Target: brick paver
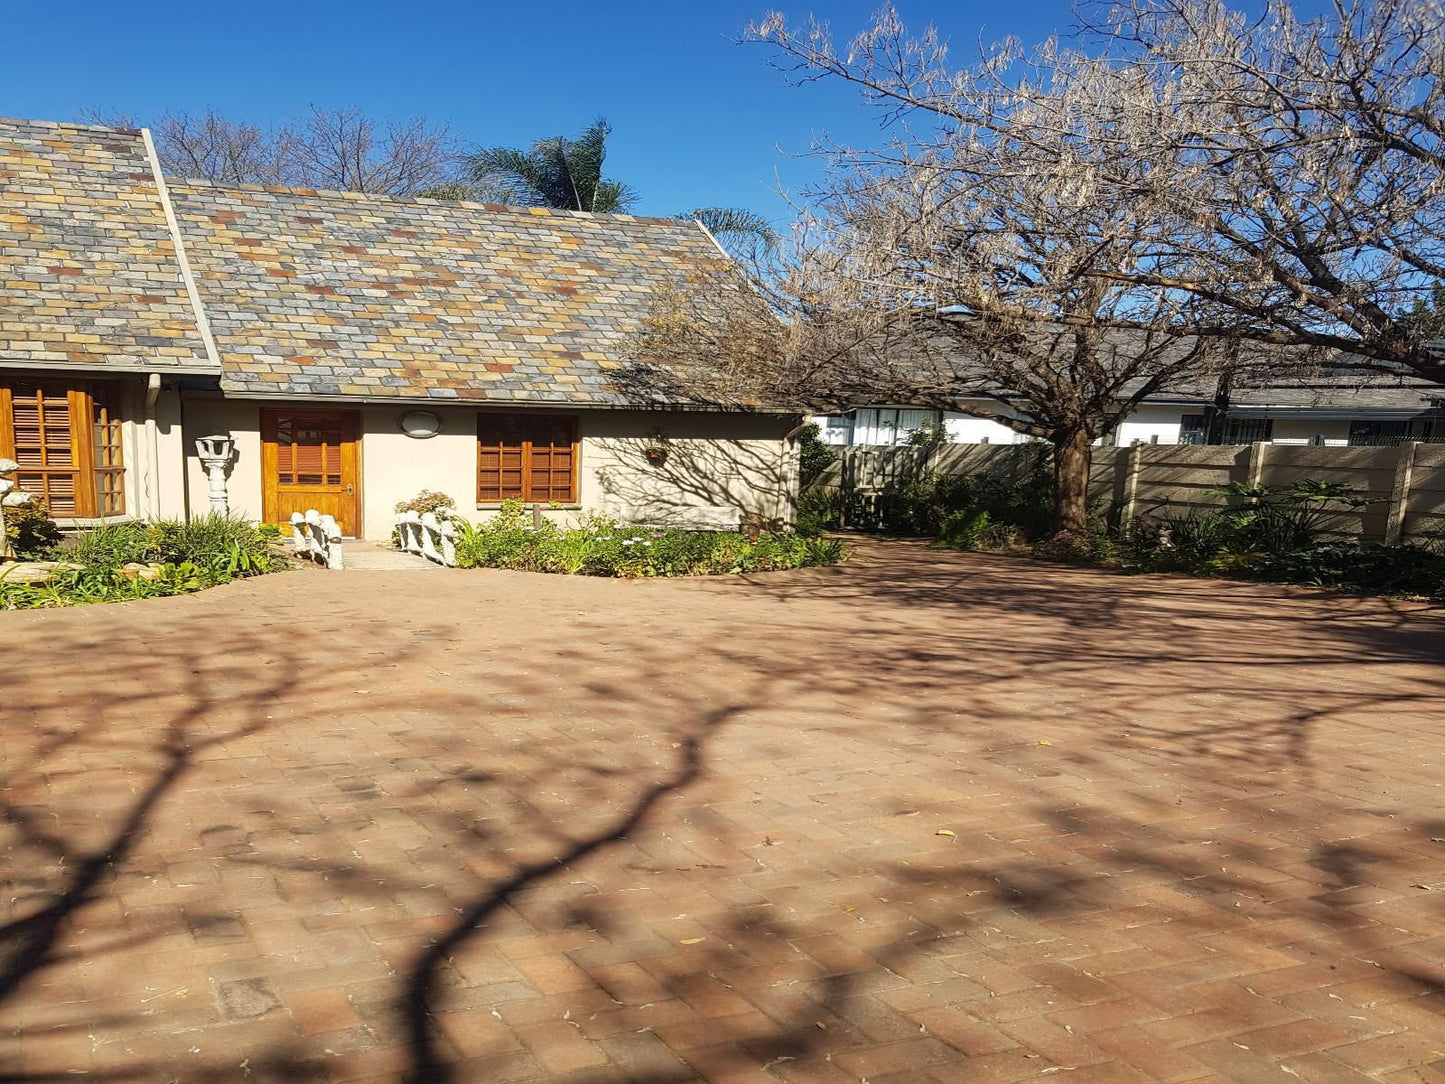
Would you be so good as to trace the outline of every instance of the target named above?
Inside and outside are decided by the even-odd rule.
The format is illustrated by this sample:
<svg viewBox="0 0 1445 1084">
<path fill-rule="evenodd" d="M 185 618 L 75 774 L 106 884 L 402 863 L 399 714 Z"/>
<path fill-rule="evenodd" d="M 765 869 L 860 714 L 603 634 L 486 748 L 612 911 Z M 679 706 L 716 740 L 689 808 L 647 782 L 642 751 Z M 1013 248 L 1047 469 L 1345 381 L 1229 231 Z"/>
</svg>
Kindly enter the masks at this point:
<svg viewBox="0 0 1445 1084">
<path fill-rule="evenodd" d="M 5 1079 L 435 1081 L 1017 1081 L 1431 1081 L 1445 1066 L 1445 620 L 1424 604 L 1342 598 L 1250 585 L 1116 575 L 871 543 L 846 567 L 741 579 L 633 583 L 488 572 L 297 571 L 165 601 L 0 616 L 5 954 L 0 978 L 0 1076 Z"/>
</svg>

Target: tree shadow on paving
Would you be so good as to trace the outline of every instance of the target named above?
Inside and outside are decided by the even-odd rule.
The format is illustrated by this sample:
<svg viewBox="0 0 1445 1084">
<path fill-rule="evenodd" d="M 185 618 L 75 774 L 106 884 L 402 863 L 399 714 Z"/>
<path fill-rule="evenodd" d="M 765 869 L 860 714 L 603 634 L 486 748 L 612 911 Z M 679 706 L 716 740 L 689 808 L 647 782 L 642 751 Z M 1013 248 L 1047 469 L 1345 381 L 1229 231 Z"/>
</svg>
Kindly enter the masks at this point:
<svg viewBox="0 0 1445 1084">
<path fill-rule="evenodd" d="M 785 603 L 907 606 L 943 613 L 953 611 L 1004 614 L 1021 619 L 1035 618 L 1073 628 L 1131 633 L 1141 619 L 1187 627 L 1193 621 L 1251 621 L 1265 618 L 1352 637 L 1387 657 L 1438 661 L 1438 637 L 1445 629 L 1445 608 L 1426 601 L 1350 594 L 1290 586 L 1161 574 L 1132 575 L 1115 570 L 1064 564 L 1029 557 L 955 552 L 937 548 L 925 540 L 891 539 L 860 536 L 847 539 L 854 556 L 842 565 L 805 570 L 788 576 L 760 575 L 710 580 L 698 586 L 726 594 L 746 594 Z M 1115 644 L 1122 658 L 1127 644 Z"/>
<path fill-rule="evenodd" d="M 1001 972 L 1066 1009 L 1095 1003 L 1099 955 L 1176 968 L 1180 984 L 1219 978 L 1208 966 L 1258 947 L 1282 967 L 1316 953 L 1400 977 L 1424 996 L 1435 974 L 1407 948 L 1438 917 L 1407 892 L 1429 863 L 1419 811 L 1318 790 L 1310 734 L 1319 727 L 1432 704 L 1439 685 L 1430 675 L 1339 690 L 1309 666 L 1343 666 L 1338 624 L 1306 625 L 1295 644 L 1224 614 L 1181 625 L 1145 612 L 1128 669 L 1117 669 L 1116 630 L 1067 619 L 1034 623 L 1047 598 L 984 622 L 882 591 L 868 614 L 829 594 L 783 610 L 751 601 L 802 588 L 781 576 L 765 585 L 576 585 L 478 577 L 476 598 L 535 590 L 510 605 L 468 609 L 472 580 L 414 588 L 425 628 L 391 614 L 364 623 L 362 602 L 314 622 L 303 650 L 282 640 L 298 613 L 278 604 L 269 626 L 226 620 L 225 605 L 156 613 L 141 640 L 93 620 L 45 628 L 59 673 L 23 675 L 4 704 L 7 719 L 35 717 L 22 758 L 8 763 L 12 857 L 50 856 L 24 922 L 69 893 L 70 905 L 16 985 L 22 993 L 80 968 L 80 991 L 53 1013 L 54 1030 L 151 1037 L 159 1024 L 184 1036 L 170 1051 L 117 1042 L 95 1052 L 90 1079 L 233 1080 L 243 1059 L 255 1079 L 302 1080 L 398 1075 L 437 1082 L 546 1076 L 541 1044 L 550 1025 L 606 1054 L 596 1078 L 675 1082 L 765 1065 L 781 1079 L 836 1064 L 855 1076 L 884 1073 L 868 1060 L 877 1047 L 906 1043 L 915 1064 L 966 1057 L 919 1022 L 938 1000 L 1037 1070 L 1067 1064 L 1064 1048 L 1030 1049 L 997 1014 Z M 214 983 L 282 982 L 302 967 L 347 990 L 344 1020 L 301 1035 L 278 1004 L 238 1023 L 192 1001 L 149 1017 L 138 995 L 95 1001 L 86 966 L 194 944 L 210 946 Z M 193 856 L 219 872 L 210 888 L 168 887 L 163 867 Z M 528 966 L 522 947 L 563 971 L 555 989 Z M 1223 679 L 1247 691 L 1226 716 L 1214 700 Z M 244 1045 L 218 1048 L 206 1036 L 245 1026 Z M 125 787 L 107 780 L 108 761 L 132 763 Z M 69 882 L 87 856 L 103 859 L 82 885 Z M 49 1079 L 24 1065 L 9 1079 Z"/>
<path fill-rule="evenodd" d="M 243 621 L 226 622 L 188 598 L 149 604 L 155 632 L 136 636 L 135 607 L 98 607 L 65 623 L 50 614 L 6 615 L 5 654 L 28 662 L 43 654 L 43 664 L 16 666 L 7 677 L 0 713 L 6 751 L 0 776 L 0 832 L 7 904 L 0 930 L 0 1020 L 17 1006 L 49 1005 L 10 1029 L 11 1038 L 60 1040 L 82 1064 L 54 1072 L 10 1069 L 17 1059 L 0 1055 L 0 1079 L 133 1079 L 164 1073 L 166 1063 L 122 1053 L 116 1067 L 90 1063 L 82 1050 L 90 1033 L 122 1030 L 137 1019 L 119 1006 L 114 1012 L 85 1011 L 78 1020 L 66 1005 L 121 1005 L 117 989 L 144 976 L 136 962 L 177 942 L 218 937 L 237 923 L 232 911 L 169 905 L 187 892 L 169 887 L 168 867 L 246 850 L 245 832 L 234 824 L 190 822 L 190 814 L 207 812 L 188 792 L 248 743 L 294 726 L 297 694 L 324 698 L 339 694 L 346 678 L 305 667 L 274 630 Z M 305 1067 L 282 1050 L 261 1059 L 274 1079 L 290 1079 Z M 234 1067 L 194 1064 L 187 1079 L 234 1079 Z M 177 802 L 185 807 L 182 824 L 168 823 L 157 840 L 158 823 Z M 404 658 L 409 648 L 396 643 L 394 656 Z"/>
<path fill-rule="evenodd" d="M 440 974 L 444 965 L 482 933 L 489 918 L 528 889 L 555 872 L 594 855 L 638 829 L 663 799 L 697 780 L 704 770 L 704 753 L 709 737 L 740 710 L 735 706 L 724 706 L 710 712 L 677 738 L 680 751 L 677 768 L 670 777 L 642 789 L 613 824 L 602 830 L 563 841 L 556 851 L 542 860 L 525 863 L 511 875 L 471 901 L 456 920 L 422 953 L 407 971 L 399 1010 L 405 1018 L 411 1055 L 408 1077 L 418 1083 L 432 1081 L 443 1084 L 456 1079 L 456 1070 L 438 1048 L 433 1017 L 441 1008 Z"/>
<path fill-rule="evenodd" d="M 1007 716 L 1009 703 L 986 695 L 990 685 L 1008 689 L 1016 715 L 1081 725 L 1071 706 L 1081 698 L 1072 681 L 1086 681 L 1106 696 L 1092 698 L 1093 718 L 1083 724 L 1101 745 L 1146 748 L 1207 771 L 1226 765 L 1258 773 L 1310 765 L 1310 736 L 1332 719 L 1387 709 L 1395 715 L 1437 712 L 1445 701 L 1445 671 L 1440 667 L 1445 611 L 1424 603 L 1317 593 L 1260 585 L 1179 577 L 1136 577 L 1030 560 L 944 552 L 920 543 L 866 539 L 858 563 L 785 577 L 756 576 L 700 585 L 699 590 L 793 604 L 786 611 L 796 620 L 845 605 L 883 634 L 884 613 L 907 621 L 917 637 L 912 657 L 922 671 L 962 654 L 969 692 L 952 718 L 920 722 L 925 726 L 957 726 L 960 718 Z M 1019 710 L 1018 687 L 1031 684 L 1049 691 L 1027 710 Z M 1402 664 L 1418 664 L 1408 688 L 1400 686 L 1393 671 Z M 815 626 L 826 631 L 830 622 L 819 614 Z"/>
<path fill-rule="evenodd" d="M 203 643 L 253 656 L 261 642 L 244 631 L 217 638 L 198 623 L 184 639 L 188 649 L 156 655 L 147 645 L 113 645 L 99 652 L 91 640 L 49 640 L 47 648 L 74 661 L 74 671 L 48 670 L 45 691 L 23 681 L 9 683 L 4 711 L 7 721 L 7 754 L 0 794 L 0 814 L 8 828 L 7 850 L 29 855 L 24 883 L 10 882 L 12 906 L 19 913 L 0 928 L 0 1005 L 20 994 L 29 978 L 55 963 L 60 930 L 72 913 L 95 901 L 147 834 L 154 812 L 212 750 L 262 731 L 270 718 L 262 714 L 293 686 L 296 669 L 282 660 L 265 671 L 239 704 L 227 697 L 227 715 L 240 717 L 230 725 L 216 726 L 212 717 L 221 703 L 211 682 L 216 660 L 198 647 Z M 88 700 L 71 726 L 45 727 L 28 750 L 17 724 L 56 693 Z M 48 799 L 63 794 L 104 802 L 120 791 L 133 791 L 108 811 L 98 833 L 86 831 L 68 809 L 65 820 Z M 126 679 L 140 669 L 160 664 L 180 686 L 175 696 L 133 686 Z M 103 786 L 107 768 L 99 761 L 109 754 L 145 769 L 134 785 Z M 122 726 L 111 732 L 110 719 L 155 711 L 146 728 L 155 735 L 142 745 Z M 115 941 L 112 950 L 134 949 L 145 942 L 145 935 Z M 235 683 L 239 673 L 228 669 L 226 679 Z"/>
</svg>

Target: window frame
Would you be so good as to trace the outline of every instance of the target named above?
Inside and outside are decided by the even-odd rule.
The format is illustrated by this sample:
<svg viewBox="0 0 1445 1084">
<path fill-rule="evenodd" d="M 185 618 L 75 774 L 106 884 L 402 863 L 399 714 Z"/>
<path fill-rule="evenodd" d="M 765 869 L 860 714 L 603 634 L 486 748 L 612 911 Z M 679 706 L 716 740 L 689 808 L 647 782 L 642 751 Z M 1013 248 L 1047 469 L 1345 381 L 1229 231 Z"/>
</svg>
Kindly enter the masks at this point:
<svg viewBox="0 0 1445 1084">
<path fill-rule="evenodd" d="M 17 488 L 30 492 L 21 476 L 40 474 L 47 478 L 68 474 L 72 488 L 72 510 L 53 509 L 48 483 L 36 495 L 47 507 L 53 517 L 64 520 L 108 519 L 126 516 L 126 483 L 124 453 L 124 411 L 120 408 L 121 386 L 112 382 L 68 381 L 51 377 L 32 377 L 28 375 L 15 379 L 0 376 L 0 457 L 18 460 L 14 412 L 17 388 L 36 391 L 44 398 L 65 399 L 70 448 L 70 466 L 21 467 L 16 473 Z M 109 462 L 98 461 L 104 455 Z"/>
<path fill-rule="evenodd" d="M 1221 438 L 1218 443 L 1222 446 L 1239 446 L 1256 443 L 1271 443 L 1273 439 L 1273 419 L 1248 416 L 1238 416 L 1226 414 L 1219 428 Z M 1201 413 L 1181 414 L 1179 443 L 1183 445 L 1205 445 L 1209 429 L 1209 417 Z M 1246 436 L 1250 438 L 1246 440 L 1237 439 Z"/>
<path fill-rule="evenodd" d="M 511 411 L 478 411 L 476 418 L 476 502 L 479 507 L 496 507 L 509 500 L 519 500 L 524 504 L 576 506 L 580 500 L 579 482 L 580 472 L 580 415 Z M 531 435 L 520 441 L 522 492 L 520 496 L 509 496 L 503 493 L 500 476 L 502 468 L 499 461 L 497 471 L 499 476 L 496 488 L 499 495 L 494 497 L 484 494 L 482 476 L 482 457 L 484 449 L 483 428 L 488 419 L 505 419 L 508 424 L 535 422 L 546 424 L 564 423 L 569 432 L 570 470 L 566 497 L 552 496 L 550 483 L 547 497 L 538 497 L 531 486 L 533 442 Z M 484 444 L 500 450 L 511 446 L 499 440 Z"/>
</svg>

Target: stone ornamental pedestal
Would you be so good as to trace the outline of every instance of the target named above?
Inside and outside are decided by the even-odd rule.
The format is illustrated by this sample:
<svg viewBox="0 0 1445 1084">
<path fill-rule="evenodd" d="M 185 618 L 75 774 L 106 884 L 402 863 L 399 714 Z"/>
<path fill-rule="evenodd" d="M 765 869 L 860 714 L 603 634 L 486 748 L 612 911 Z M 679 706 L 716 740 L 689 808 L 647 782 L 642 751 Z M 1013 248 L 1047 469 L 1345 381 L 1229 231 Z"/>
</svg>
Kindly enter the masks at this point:
<svg viewBox="0 0 1445 1084">
<path fill-rule="evenodd" d="M 0 559 L 14 556 L 11 550 L 5 521 L 4 508 L 8 505 L 16 505 L 26 498 L 25 493 L 15 490 L 15 482 L 10 476 L 19 469 L 19 465 L 15 460 L 0 458 Z"/>
<path fill-rule="evenodd" d="M 226 471 L 234 453 L 234 439 L 228 434 L 219 434 L 196 439 L 196 446 L 198 455 L 207 472 L 209 502 L 212 511 L 223 516 L 229 514 Z"/>
</svg>

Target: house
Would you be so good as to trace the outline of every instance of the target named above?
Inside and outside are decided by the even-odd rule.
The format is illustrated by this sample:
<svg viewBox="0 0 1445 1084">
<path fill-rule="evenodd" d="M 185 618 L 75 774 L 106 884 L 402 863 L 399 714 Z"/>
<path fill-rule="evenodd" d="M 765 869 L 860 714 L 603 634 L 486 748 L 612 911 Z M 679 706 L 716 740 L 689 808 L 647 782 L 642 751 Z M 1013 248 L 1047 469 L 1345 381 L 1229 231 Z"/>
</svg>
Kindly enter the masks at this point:
<svg viewBox="0 0 1445 1084">
<path fill-rule="evenodd" d="M 1282 382 L 1272 387 L 1234 390 L 1223 416 L 1214 420 L 1212 435 L 1207 421 L 1217 408 L 1213 395 L 1163 394 L 1148 397 L 1124 419 L 1106 443 L 1126 446 L 1135 442 L 1165 444 L 1232 444 L 1265 443 L 1332 446 L 1393 446 L 1407 440 L 1445 444 L 1445 389 L 1417 381 L 1391 379 L 1361 384 L 1362 376 L 1351 375 Z M 1029 438 L 993 420 L 964 413 L 900 406 L 864 406 L 846 414 L 811 417 L 825 443 L 840 446 L 890 446 L 908 443 L 916 431 L 941 428 L 946 441 L 965 444 L 1007 444 L 1024 442 Z M 993 405 L 979 401 L 982 409 L 993 409 Z"/>
<path fill-rule="evenodd" d="M 627 386 L 629 341 L 659 290 L 726 258 L 707 232 L 692 222 L 279 188 L 229 187 L 162 176 L 148 132 L 0 118 L 0 456 L 20 461 L 19 487 L 43 499 L 61 522 L 77 526 L 122 517 L 186 517 L 209 508 L 207 478 L 196 440 L 224 437 L 226 493 L 232 512 L 275 523 L 309 507 L 334 516 L 348 535 L 386 538 L 396 503 L 427 489 L 448 493 L 464 512 L 484 515 L 508 497 L 547 507 L 551 515 L 589 507 L 641 522 L 725 519 L 790 520 L 796 487 L 796 414 L 638 398 Z"/>
</svg>

